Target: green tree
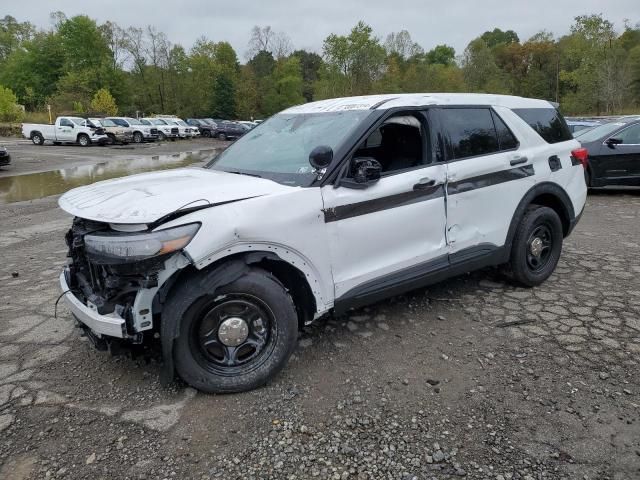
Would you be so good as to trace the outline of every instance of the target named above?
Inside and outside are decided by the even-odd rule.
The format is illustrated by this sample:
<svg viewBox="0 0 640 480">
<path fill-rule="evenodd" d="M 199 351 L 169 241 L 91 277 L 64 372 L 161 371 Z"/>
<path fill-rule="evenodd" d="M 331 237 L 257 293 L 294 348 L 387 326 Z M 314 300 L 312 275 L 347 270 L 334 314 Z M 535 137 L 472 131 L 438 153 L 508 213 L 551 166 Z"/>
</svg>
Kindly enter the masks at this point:
<svg viewBox="0 0 640 480">
<path fill-rule="evenodd" d="M 112 116 L 116 115 L 118 112 L 118 108 L 114 98 L 106 88 L 101 88 L 96 92 L 91 101 L 90 106 L 91 111 L 97 113 Z"/>
<path fill-rule="evenodd" d="M 373 35 L 372 28 L 361 20 L 351 31 L 348 36 L 329 35 L 324 41 L 323 52 L 328 66 L 324 80 L 344 89 L 343 94 L 348 95 L 359 95 L 371 93 L 373 83 L 381 77 L 384 69 L 386 53 L 378 38 Z M 344 81 L 340 81 L 339 76 L 343 77 Z"/>
<path fill-rule="evenodd" d="M 505 77 L 496 64 L 494 56 L 492 51 L 482 39 L 478 38 L 470 43 L 465 51 L 463 61 L 463 70 L 465 82 L 471 91 L 477 92 L 494 93 L 508 93 L 508 90 Z"/>
<path fill-rule="evenodd" d="M 211 111 L 214 117 L 226 119 L 232 119 L 236 117 L 236 101 L 235 85 L 233 80 L 228 73 L 220 73 L 215 78 L 213 86 L 213 91 Z"/>
<path fill-rule="evenodd" d="M 15 95 L 11 90 L 0 85 L 0 121 L 11 122 L 20 122 L 24 116 L 24 113 L 22 109 L 17 103 L 17 99 Z"/>
<path fill-rule="evenodd" d="M 287 59 L 281 59 L 278 63 L 274 72 L 272 87 L 265 97 L 265 113 L 268 115 L 276 113 L 288 107 L 298 104 L 304 103 L 303 90 L 304 85 L 301 66 L 298 58 L 293 56 Z"/>
<path fill-rule="evenodd" d="M 493 31 L 487 31 L 483 33 L 480 37 L 490 49 L 502 44 L 519 43 L 519 38 L 517 34 L 512 30 L 504 31 L 496 27 Z"/>
<path fill-rule="evenodd" d="M 430 64 L 453 65 L 455 62 L 455 50 L 453 47 L 446 45 L 438 45 L 425 54 L 426 61 Z"/>
<path fill-rule="evenodd" d="M 302 72 L 303 84 L 304 82 L 303 91 L 303 95 L 306 101 L 312 101 L 314 97 L 314 85 L 319 77 L 319 72 L 323 62 L 321 56 L 315 53 L 304 50 L 297 50 L 291 55 L 299 60 Z"/>
</svg>

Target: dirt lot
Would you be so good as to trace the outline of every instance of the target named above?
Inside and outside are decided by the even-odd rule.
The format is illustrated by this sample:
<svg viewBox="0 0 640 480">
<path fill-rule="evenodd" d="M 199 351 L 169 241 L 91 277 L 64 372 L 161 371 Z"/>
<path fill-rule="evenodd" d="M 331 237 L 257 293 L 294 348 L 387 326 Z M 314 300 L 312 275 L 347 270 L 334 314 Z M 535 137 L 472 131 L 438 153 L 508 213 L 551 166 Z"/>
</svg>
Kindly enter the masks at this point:
<svg viewBox="0 0 640 480">
<path fill-rule="evenodd" d="M 221 396 L 203 395 L 181 385 L 166 390 L 158 385 L 158 364 L 97 352 L 76 331 L 64 306 L 54 319 L 54 303 L 59 294 L 57 277 L 66 257 L 63 235 L 71 220 L 56 207 L 57 196 L 0 205 L 1 288 L 0 317 L 0 479 L 95 478 L 356 479 L 633 479 L 640 475 L 640 191 L 606 191 L 590 194 L 585 216 L 565 245 L 560 265 L 549 282 L 532 290 L 513 288 L 493 269 L 485 270 L 358 311 L 347 317 L 323 319 L 301 335 L 300 346 L 287 369 L 265 388 L 245 394 Z M 99 162 L 121 153 L 100 148 L 50 147 L 16 146 L 12 173 L 67 167 L 78 162 Z M 174 153 L 181 147 L 196 151 L 204 141 L 142 148 L 136 155 Z"/>
</svg>

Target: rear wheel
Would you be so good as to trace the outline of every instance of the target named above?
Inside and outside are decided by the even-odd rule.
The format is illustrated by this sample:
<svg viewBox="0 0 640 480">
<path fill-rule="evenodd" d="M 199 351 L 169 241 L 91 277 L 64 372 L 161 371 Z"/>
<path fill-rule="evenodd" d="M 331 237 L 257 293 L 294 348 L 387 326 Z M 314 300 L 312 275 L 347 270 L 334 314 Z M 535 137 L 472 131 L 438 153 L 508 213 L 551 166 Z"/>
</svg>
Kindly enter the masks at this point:
<svg viewBox="0 0 640 480">
<path fill-rule="evenodd" d="M 514 280 L 527 287 L 531 287 L 539 285 L 549 278 L 555 269 L 561 254 L 563 237 L 563 233 L 561 221 L 557 213 L 551 208 L 534 205 L 530 207 L 524 216 L 516 232 L 513 243 L 510 261 L 508 265 L 509 272 Z"/>
<path fill-rule="evenodd" d="M 211 132 L 208 130 L 203 130 L 202 132 L 202 136 L 207 138 L 211 137 Z"/>
<path fill-rule="evenodd" d="M 38 132 L 36 132 L 31 135 L 31 139 L 34 145 L 43 145 L 44 143 L 44 137 Z"/>
<path fill-rule="evenodd" d="M 91 143 L 91 141 L 88 135 L 84 134 L 79 134 L 77 140 L 78 144 L 84 147 L 86 147 L 90 145 Z"/>
<path fill-rule="evenodd" d="M 198 286 L 207 283 L 196 277 L 192 281 L 193 287 L 182 291 L 193 298 L 186 298 L 184 293 L 172 300 L 184 305 L 180 334 L 176 342 L 174 354 L 177 373 L 189 384 L 203 391 L 216 393 L 245 391 L 259 387 L 276 375 L 286 363 L 296 346 L 298 325 L 296 311 L 291 298 L 281 283 L 267 272 L 259 269 L 252 269 L 236 280 L 212 292 L 199 292 Z"/>
</svg>

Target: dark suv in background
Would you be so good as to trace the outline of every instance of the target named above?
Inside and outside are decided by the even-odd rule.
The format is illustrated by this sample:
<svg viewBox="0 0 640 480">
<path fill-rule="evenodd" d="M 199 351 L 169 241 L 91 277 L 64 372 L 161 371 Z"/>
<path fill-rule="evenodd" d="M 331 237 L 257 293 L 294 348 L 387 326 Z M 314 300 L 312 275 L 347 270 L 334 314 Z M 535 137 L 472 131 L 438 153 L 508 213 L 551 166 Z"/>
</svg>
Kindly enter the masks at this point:
<svg viewBox="0 0 640 480">
<path fill-rule="evenodd" d="M 615 121 L 598 126 L 578 136 L 577 140 L 588 150 L 588 162 L 586 174 L 587 187 L 597 187 L 612 185 L 640 186 L 640 117 L 624 117 Z"/>
<path fill-rule="evenodd" d="M 224 120 L 221 121 L 217 122 L 217 125 L 215 137 L 221 140 L 235 139 L 240 137 L 245 134 L 247 130 L 241 125 L 235 122 Z"/>
<path fill-rule="evenodd" d="M 200 132 L 203 137 L 215 137 L 215 126 L 208 123 L 202 119 L 198 119 L 190 118 L 191 119 L 186 119 L 186 123 L 191 126 L 198 128 Z"/>
</svg>

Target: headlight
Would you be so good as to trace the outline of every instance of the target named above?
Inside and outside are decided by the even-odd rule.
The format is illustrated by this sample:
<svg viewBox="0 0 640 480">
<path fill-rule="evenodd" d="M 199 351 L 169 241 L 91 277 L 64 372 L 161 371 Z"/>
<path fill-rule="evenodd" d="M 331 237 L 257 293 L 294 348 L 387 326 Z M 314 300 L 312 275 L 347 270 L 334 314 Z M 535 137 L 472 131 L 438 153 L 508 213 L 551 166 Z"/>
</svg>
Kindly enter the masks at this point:
<svg viewBox="0 0 640 480">
<path fill-rule="evenodd" d="M 87 253 L 95 257 L 99 263 L 125 263 L 138 261 L 175 252 L 187 246 L 200 228 L 200 224 L 190 224 L 174 228 L 137 234 L 86 235 L 84 241 Z"/>
<path fill-rule="evenodd" d="M 143 131 L 144 133 L 149 134 L 151 130 L 149 129 L 151 128 L 144 128 Z"/>
</svg>

